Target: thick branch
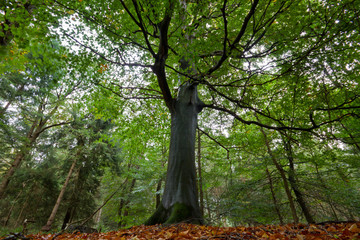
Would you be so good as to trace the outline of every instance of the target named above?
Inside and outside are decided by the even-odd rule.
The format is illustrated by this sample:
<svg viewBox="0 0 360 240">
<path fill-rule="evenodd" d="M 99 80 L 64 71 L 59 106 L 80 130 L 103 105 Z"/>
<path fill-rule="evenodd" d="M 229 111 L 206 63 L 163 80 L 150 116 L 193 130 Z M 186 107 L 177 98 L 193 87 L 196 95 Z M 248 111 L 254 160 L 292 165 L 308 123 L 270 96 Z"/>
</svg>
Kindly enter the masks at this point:
<svg viewBox="0 0 360 240">
<path fill-rule="evenodd" d="M 165 63 L 168 56 L 168 52 L 169 48 L 168 43 L 168 33 L 169 27 L 173 12 L 174 5 L 173 1 L 169 0 L 169 7 L 166 9 L 164 19 L 158 24 L 160 33 L 160 40 L 158 52 L 156 55 L 154 67 L 152 68 L 157 77 L 158 83 L 167 106 L 172 113 L 173 110 L 173 99 L 167 82 L 165 70 Z"/>
<path fill-rule="evenodd" d="M 257 121 L 249 121 L 244 119 L 237 114 L 235 112 L 223 107 L 212 105 L 204 105 L 204 107 L 206 107 L 220 111 L 224 112 L 234 117 L 234 118 L 247 125 L 251 125 L 251 124 L 259 126 L 264 128 L 276 130 L 280 131 L 283 130 L 294 130 L 305 131 L 310 132 L 321 127 L 321 126 L 340 121 L 341 120 L 346 117 L 352 116 L 350 115 L 352 114 L 345 114 L 340 116 L 335 119 L 323 122 L 319 124 L 316 124 L 312 117 L 308 120 L 311 122 L 312 126 L 310 127 L 296 127 L 286 126 L 282 124 L 282 126 L 273 126 L 264 124 Z"/>
</svg>

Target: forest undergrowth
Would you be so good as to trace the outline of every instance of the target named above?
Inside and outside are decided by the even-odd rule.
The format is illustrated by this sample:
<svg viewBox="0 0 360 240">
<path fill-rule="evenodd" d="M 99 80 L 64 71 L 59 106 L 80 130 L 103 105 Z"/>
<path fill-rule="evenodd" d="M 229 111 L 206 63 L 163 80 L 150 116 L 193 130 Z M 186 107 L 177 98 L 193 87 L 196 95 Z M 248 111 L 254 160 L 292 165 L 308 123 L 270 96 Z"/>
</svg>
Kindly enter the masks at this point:
<svg viewBox="0 0 360 240">
<path fill-rule="evenodd" d="M 167 239 L 171 240 L 184 239 L 227 239 L 232 240 L 239 239 L 264 239 L 275 240 L 279 239 L 314 240 L 327 239 L 325 240 L 336 239 L 353 240 L 360 239 L 360 222 L 343 222 L 339 223 L 333 222 L 332 223 L 314 224 L 301 224 L 271 225 L 267 225 L 252 227 L 226 227 L 202 226 L 182 223 L 169 226 L 156 225 L 148 226 L 135 226 L 129 229 L 125 229 L 103 233 L 79 233 L 45 234 L 43 233 L 27 235 L 21 238 L 12 238 L 9 236 L 0 238 L 1 240 L 8 239 L 58 240 L 65 239 L 109 239 L 124 240 L 128 239 L 135 240 L 156 239 L 163 240 Z"/>
</svg>

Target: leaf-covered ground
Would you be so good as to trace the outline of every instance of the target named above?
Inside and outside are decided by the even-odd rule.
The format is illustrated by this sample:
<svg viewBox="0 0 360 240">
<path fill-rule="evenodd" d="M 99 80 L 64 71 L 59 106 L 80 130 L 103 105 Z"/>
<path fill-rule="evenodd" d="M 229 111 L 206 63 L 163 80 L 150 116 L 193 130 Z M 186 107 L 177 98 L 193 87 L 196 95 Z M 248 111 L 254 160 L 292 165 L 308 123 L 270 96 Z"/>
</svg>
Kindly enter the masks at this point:
<svg viewBox="0 0 360 240">
<path fill-rule="evenodd" d="M 232 240 L 239 239 L 268 239 L 272 240 L 281 239 L 311 240 L 330 239 L 350 239 L 348 240 L 360 239 L 360 222 L 345 223 L 309 225 L 301 224 L 290 224 L 279 226 L 270 225 L 253 227 L 224 227 L 202 226 L 187 224 L 179 224 L 165 227 L 160 225 L 152 226 L 136 226 L 129 229 L 122 230 L 104 233 L 96 233 L 86 234 L 88 233 L 75 234 L 65 233 L 60 235 L 50 234 L 45 234 L 28 235 L 27 238 L 34 239 L 49 240 L 54 239 L 58 240 L 65 239 L 117 239 L 121 240 L 130 239 L 134 240 L 147 239 L 164 239 L 214 239 L 227 239 Z"/>
</svg>

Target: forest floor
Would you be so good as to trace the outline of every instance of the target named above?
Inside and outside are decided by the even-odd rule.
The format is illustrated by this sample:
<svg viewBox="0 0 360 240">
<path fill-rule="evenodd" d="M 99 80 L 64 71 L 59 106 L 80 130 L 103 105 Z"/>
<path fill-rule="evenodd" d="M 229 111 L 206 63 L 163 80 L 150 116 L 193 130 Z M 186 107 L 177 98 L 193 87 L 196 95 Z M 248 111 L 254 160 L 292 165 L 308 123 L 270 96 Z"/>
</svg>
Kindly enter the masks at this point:
<svg viewBox="0 0 360 240">
<path fill-rule="evenodd" d="M 247 239 L 262 239 L 266 240 L 287 239 L 305 240 L 336 239 L 342 239 L 351 240 L 360 239 L 360 222 L 348 222 L 344 223 L 311 224 L 307 225 L 303 224 L 271 225 L 252 227 L 225 227 L 203 226 L 188 224 L 179 224 L 168 226 L 155 225 L 153 226 L 135 226 L 129 229 L 125 229 L 121 230 L 104 233 L 85 233 L 41 234 L 27 235 L 26 238 L 36 240 L 54 240 L 77 239 L 81 240 L 85 239 L 116 240 L 124 240 L 128 239 L 135 240 L 156 239 L 161 240 L 170 239 L 174 240 L 179 239 L 199 239 L 204 240 L 209 239 L 213 240 L 222 239 L 234 240 Z"/>
</svg>

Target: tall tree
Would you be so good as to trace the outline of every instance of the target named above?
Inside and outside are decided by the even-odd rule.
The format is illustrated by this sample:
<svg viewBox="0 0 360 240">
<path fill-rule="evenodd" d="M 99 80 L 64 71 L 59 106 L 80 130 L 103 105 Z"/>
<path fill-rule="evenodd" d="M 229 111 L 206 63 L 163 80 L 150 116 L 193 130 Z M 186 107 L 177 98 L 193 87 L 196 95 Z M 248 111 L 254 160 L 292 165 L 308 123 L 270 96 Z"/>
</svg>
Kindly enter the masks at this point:
<svg viewBox="0 0 360 240">
<path fill-rule="evenodd" d="M 2 110 L 1 116 L 2 124 L 1 133 L 9 139 L 17 137 L 21 140 L 11 146 L 13 147 L 17 146 L 11 165 L 6 171 L 2 179 L 0 187 L 0 199 L 3 197 L 10 180 L 25 158 L 34 146 L 40 135 L 49 129 L 69 123 L 68 119 L 59 119 L 59 109 L 67 98 L 74 92 L 79 83 L 77 80 L 71 82 L 67 79 L 70 75 L 68 71 L 63 68 L 57 66 L 57 64 L 64 64 L 67 60 L 63 56 L 66 52 L 55 41 L 44 44 L 34 44 L 30 45 L 32 51 L 26 55 L 27 61 L 25 64 L 24 69 L 20 68 L 15 70 L 11 68 L 1 74 L 2 83 L 7 86 L 6 90 L 13 88 L 17 89 L 14 94 L 1 94 L 6 97 L 0 101 L 7 101 L 6 105 Z M 18 124 L 13 124 L 14 120 Z M 11 111 L 8 109 L 11 105 Z"/>
<path fill-rule="evenodd" d="M 298 130 L 311 132 L 325 125 L 358 116 L 359 102 L 359 78 L 353 73 L 359 71 L 357 60 L 359 56 L 358 46 L 359 38 L 359 1 L 353 0 L 339 1 L 258 1 L 196 1 L 168 0 L 152 2 L 143 0 L 97 1 L 77 1 L 55 0 L 53 6 L 47 8 L 64 21 L 60 28 L 61 33 L 83 48 L 85 54 L 98 57 L 89 59 L 99 61 L 99 72 L 104 73 L 106 81 L 97 83 L 109 87 L 120 96 L 139 99 L 150 98 L 163 100 L 171 115 L 171 136 L 167 175 L 162 203 L 147 224 L 170 223 L 182 221 L 202 222 L 197 196 L 195 160 L 195 135 L 198 115 L 202 109 L 215 110 L 227 114 L 244 124 L 253 124 L 267 129 L 293 131 Z M 287 117 L 291 110 L 282 108 L 290 97 L 295 104 L 291 106 L 297 109 L 295 119 Z M 118 70 L 118 76 L 105 75 L 107 69 Z M 287 91 L 295 86 L 299 87 L 296 96 Z M 81 34 L 85 29 L 89 33 L 85 36 Z M 258 115 L 261 122 L 255 118 L 254 113 Z M 202 102 L 198 96 L 198 88 L 201 95 Z M 130 71 L 133 75 L 125 77 Z M 157 105 L 162 103 L 154 101 Z"/>
</svg>

